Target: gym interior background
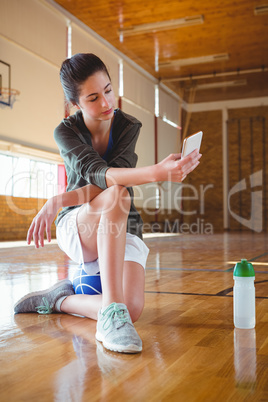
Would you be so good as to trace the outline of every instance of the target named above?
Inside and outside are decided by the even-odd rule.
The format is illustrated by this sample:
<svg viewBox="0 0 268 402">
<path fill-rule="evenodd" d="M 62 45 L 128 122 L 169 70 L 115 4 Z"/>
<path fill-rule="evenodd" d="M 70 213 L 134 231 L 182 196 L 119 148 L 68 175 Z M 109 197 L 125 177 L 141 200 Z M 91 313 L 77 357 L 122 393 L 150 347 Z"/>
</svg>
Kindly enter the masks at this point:
<svg viewBox="0 0 268 402">
<path fill-rule="evenodd" d="M 123 30 L 118 35 L 115 20 L 104 19 L 108 4 L 104 6 L 63 1 L 28 0 L 20 1 L 2 1 L 0 46 L 1 50 L 0 73 L 3 87 L 9 86 L 19 92 L 12 107 L 1 104 L 0 152 L 1 170 L 0 195 L 0 241 L 24 240 L 31 220 L 46 199 L 54 193 L 64 191 L 66 184 L 64 168 L 53 138 L 53 130 L 69 111 L 65 103 L 59 80 L 59 68 L 64 58 L 79 52 L 93 52 L 102 58 L 109 68 L 118 104 L 124 111 L 137 117 L 143 124 L 137 146 L 138 166 L 152 165 L 171 153 L 179 152 L 183 138 L 201 129 L 204 133 L 202 146 L 203 162 L 194 175 L 186 180 L 183 186 L 167 182 L 145 185 L 135 191 L 135 202 L 145 222 L 144 232 L 181 231 L 196 233 L 246 230 L 267 231 L 267 148 L 268 82 L 267 63 L 268 51 L 265 36 L 267 29 L 267 15 L 255 13 L 262 2 L 257 1 L 238 6 L 229 4 L 211 5 L 208 9 L 204 8 L 200 24 L 152 32 L 142 36 L 125 36 L 122 41 Z M 185 51 L 181 58 L 189 62 L 176 66 L 169 46 L 159 50 L 159 63 L 153 71 L 146 59 L 145 50 L 153 39 L 161 43 L 168 38 L 176 40 Z M 219 60 L 212 62 L 206 59 L 213 34 Z M 147 8 L 136 24 L 141 25 L 150 19 Z M 99 30 L 101 36 L 82 21 L 91 18 L 93 27 Z M 256 206 L 261 208 L 261 213 L 252 212 L 253 198 Z M 241 24 L 250 22 L 248 30 L 241 30 Z M 237 36 L 232 36 L 233 24 L 237 24 Z M 242 187 L 232 193 L 230 192 L 239 182 Z M 261 192 L 261 199 L 253 197 L 257 191 Z M 187 11 L 192 15 L 194 10 L 189 4 Z M 221 33 L 216 26 L 221 21 Z"/>
<path fill-rule="evenodd" d="M 268 13 L 267 3 L 262 0 L 206 0 L 200 1 L 178 0 L 110 0 L 0 0 L 0 7 L 0 280 L 0 401 L 126 401 L 141 402 L 176 401 L 189 402 L 264 401 L 268 400 L 267 219 Z M 109 68 L 118 105 L 124 111 L 137 117 L 143 124 L 137 146 L 138 166 L 152 165 L 171 153 L 178 152 L 185 137 L 199 130 L 204 132 L 201 150 L 203 155 L 200 166 L 181 184 L 166 182 L 150 184 L 135 188 L 135 202 L 144 220 L 144 240 L 150 249 L 146 267 L 144 311 L 135 326 L 143 342 L 143 352 L 135 356 L 110 353 L 95 340 L 96 322 L 87 318 L 63 314 L 14 314 L 14 304 L 27 293 L 47 288 L 62 279 L 71 278 L 78 267 L 59 248 L 55 241 L 38 250 L 25 244 L 26 234 L 30 223 L 47 198 L 66 190 L 66 177 L 63 163 L 53 138 L 54 129 L 64 116 L 74 112 L 65 102 L 59 79 L 59 70 L 63 59 L 79 52 L 93 52 L 102 58 Z M 256 309 L 256 328 L 248 330 L 233 328 L 233 267 L 242 257 L 251 261 L 255 269 Z"/>
</svg>

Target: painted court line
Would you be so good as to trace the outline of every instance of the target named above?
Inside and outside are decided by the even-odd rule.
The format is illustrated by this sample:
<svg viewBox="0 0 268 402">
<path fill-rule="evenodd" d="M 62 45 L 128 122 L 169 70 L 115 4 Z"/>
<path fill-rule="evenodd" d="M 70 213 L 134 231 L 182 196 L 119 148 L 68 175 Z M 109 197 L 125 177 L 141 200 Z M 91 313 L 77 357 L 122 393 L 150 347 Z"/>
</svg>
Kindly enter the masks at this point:
<svg viewBox="0 0 268 402">
<path fill-rule="evenodd" d="M 179 295 L 198 296 L 215 297 L 233 297 L 233 295 L 228 294 L 231 293 L 233 291 L 233 287 L 229 288 L 228 288 L 215 294 L 202 293 L 186 292 L 180 292 L 160 291 L 147 291 L 146 289 L 145 293 L 156 294 L 160 294 Z M 256 296 L 256 299 L 268 299 L 268 296 Z M 263 283 L 268 282 L 268 280 L 261 280 L 263 281 L 259 281 L 255 282 L 255 285 L 261 283 Z"/>
<path fill-rule="evenodd" d="M 259 259 L 260 258 L 261 258 L 268 255 L 268 252 L 266 252 L 262 254 L 252 258 L 253 259 L 248 260 L 248 262 L 253 262 Z M 233 265 L 232 267 L 227 269 L 225 272 L 231 271 L 235 268 L 234 267 Z M 264 271 L 263 273 L 265 273 Z"/>
<path fill-rule="evenodd" d="M 166 271 L 182 271 L 201 272 L 216 272 L 227 273 L 233 271 L 234 267 L 231 268 L 226 270 L 222 269 L 213 269 L 195 268 L 179 268 L 157 267 L 146 267 L 146 270 Z M 268 270 L 266 271 L 261 271 L 254 269 L 256 274 L 268 274 Z"/>
<path fill-rule="evenodd" d="M 192 271 L 196 272 L 200 271 L 211 272 L 225 272 L 224 270 L 220 269 L 215 269 L 191 268 L 175 268 L 163 267 L 159 268 L 155 267 L 146 267 L 146 270 L 151 270 L 176 271 Z"/>
</svg>

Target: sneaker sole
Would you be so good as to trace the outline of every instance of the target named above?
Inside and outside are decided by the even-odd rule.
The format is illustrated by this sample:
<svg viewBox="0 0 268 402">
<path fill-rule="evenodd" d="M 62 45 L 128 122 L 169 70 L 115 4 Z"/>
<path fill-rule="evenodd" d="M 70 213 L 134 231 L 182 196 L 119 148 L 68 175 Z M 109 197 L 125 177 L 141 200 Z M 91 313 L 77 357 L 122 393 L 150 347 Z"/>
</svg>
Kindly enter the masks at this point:
<svg viewBox="0 0 268 402">
<path fill-rule="evenodd" d="M 70 280 L 66 279 L 59 282 L 58 282 L 48 289 L 42 291 L 38 291 L 32 292 L 26 295 L 19 300 L 14 306 L 14 310 L 16 310 L 16 308 L 19 304 L 28 299 L 31 297 L 43 295 L 45 295 L 53 291 L 59 287 L 63 285 L 69 285 L 73 286 Z"/>
<path fill-rule="evenodd" d="M 136 345 L 131 344 L 127 346 L 123 346 L 115 345 L 105 341 L 102 337 L 100 333 L 97 332 L 95 336 L 96 340 L 102 343 L 105 348 L 112 351 L 122 353 L 130 353 L 128 354 L 138 353 L 142 351 L 142 347 L 140 347 Z"/>
</svg>

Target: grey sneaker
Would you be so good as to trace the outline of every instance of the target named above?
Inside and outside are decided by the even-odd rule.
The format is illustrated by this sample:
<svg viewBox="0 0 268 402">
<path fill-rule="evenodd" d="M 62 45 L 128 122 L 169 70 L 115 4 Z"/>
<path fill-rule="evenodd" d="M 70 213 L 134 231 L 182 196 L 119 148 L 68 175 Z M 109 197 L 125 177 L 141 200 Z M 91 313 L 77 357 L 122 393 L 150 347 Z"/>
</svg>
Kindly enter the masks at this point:
<svg viewBox="0 0 268 402">
<path fill-rule="evenodd" d="M 30 293 L 23 297 L 15 304 L 14 309 L 14 313 L 29 313 L 36 312 L 40 314 L 50 314 L 56 311 L 55 306 L 58 299 L 64 296 L 74 295 L 74 291 L 73 287 L 72 282 L 67 279 L 60 281 L 48 289 L 42 291 L 38 291 Z"/>
<path fill-rule="evenodd" d="M 142 342 L 133 325 L 129 313 L 125 304 L 119 303 L 113 303 L 103 310 L 105 311 L 100 310 L 98 316 L 96 338 L 98 341 L 102 342 L 105 348 L 113 351 L 125 353 L 139 353 L 142 349 Z"/>
</svg>

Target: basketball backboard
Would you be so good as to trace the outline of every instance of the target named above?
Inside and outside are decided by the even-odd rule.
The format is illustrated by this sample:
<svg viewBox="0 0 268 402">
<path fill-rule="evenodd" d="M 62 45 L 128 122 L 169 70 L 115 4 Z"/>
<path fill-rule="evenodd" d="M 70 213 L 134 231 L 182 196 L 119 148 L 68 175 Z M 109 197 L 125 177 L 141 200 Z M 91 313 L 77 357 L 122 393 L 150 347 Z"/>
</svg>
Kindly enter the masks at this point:
<svg viewBox="0 0 268 402">
<path fill-rule="evenodd" d="M 6 62 L 2 60 L 0 60 L 0 105 L 8 106 L 12 107 L 17 95 L 19 95 L 19 91 L 11 88 L 11 65 Z"/>
</svg>

